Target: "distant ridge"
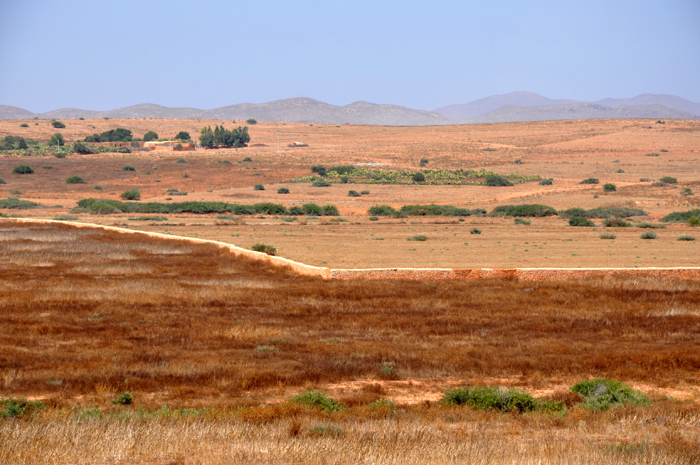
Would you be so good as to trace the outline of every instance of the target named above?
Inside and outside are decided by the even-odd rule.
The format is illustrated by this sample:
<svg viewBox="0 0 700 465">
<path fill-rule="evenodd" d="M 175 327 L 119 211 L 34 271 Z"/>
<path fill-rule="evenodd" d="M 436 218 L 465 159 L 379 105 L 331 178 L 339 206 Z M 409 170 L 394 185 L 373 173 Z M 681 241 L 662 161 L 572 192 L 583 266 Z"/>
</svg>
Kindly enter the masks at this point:
<svg viewBox="0 0 700 465">
<path fill-rule="evenodd" d="M 658 104 L 651 105 L 618 106 L 612 107 L 591 103 L 583 103 L 579 104 L 526 107 L 514 105 L 508 105 L 485 115 L 465 120 L 460 120 L 459 124 L 496 123 L 538 121 L 561 120 L 603 119 L 642 118 L 667 119 L 700 119 L 700 117 L 692 113 L 674 109 L 670 109 Z"/>
<path fill-rule="evenodd" d="M 109 118 L 155 118 L 244 120 L 253 118 L 259 121 L 273 121 L 341 124 L 404 125 L 412 126 L 445 124 L 447 120 L 437 113 L 394 105 L 357 102 L 344 106 L 333 105 L 308 98 L 303 97 L 280 100 L 261 104 L 244 103 L 210 110 L 201 110 L 193 108 L 169 108 L 154 104 L 144 104 L 108 111 L 95 111 L 75 109 L 63 109 L 37 114 L 14 107 L 0 106 L 0 119 L 27 119 L 36 117 L 44 119 Z"/>
<path fill-rule="evenodd" d="M 143 104 L 107 111 L 97 111 L 69 108 L 36 114 L 17 107 L 0 105 L 0 119 L 29 119 L 34 118 L 51 119 L 104 118 L 158 118 L 232 120 L 240 121 L 253 118 L 259 121 L 341 124 L 345 123 L 375 125 L 410 126 L 489 123 L 576 119 L 636 118 L 677 119 L 700 119 L 700 104 L 672 95 L 656 94 L 644 94 L 628 99 L 606 99 L 596 102 L 585 102 L 563 99 L 552 99 L 530 92 L 514 92 L 488 97 L 465 104 L 451 105 L 431 111 L 418 110 L 396 105 L 371 103 L 362 101 L 343 106 L 338 106 L 305 97 L 285 99 L 260 104 L 244 103 L 208 110 L 192 108 L 170 108 L 155 104 Z"/>
</svg>

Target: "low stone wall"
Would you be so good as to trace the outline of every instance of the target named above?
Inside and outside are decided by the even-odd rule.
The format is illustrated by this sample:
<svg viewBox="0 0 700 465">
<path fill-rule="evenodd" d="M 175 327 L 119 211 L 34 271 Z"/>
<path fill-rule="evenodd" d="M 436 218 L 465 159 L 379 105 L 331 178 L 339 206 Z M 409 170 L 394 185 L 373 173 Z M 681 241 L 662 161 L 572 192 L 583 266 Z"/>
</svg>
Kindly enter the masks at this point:
<svg viewBox="0 0 700 465">
<path fill-rule="evenodd" d="M 210 244 L 229 251 L 235 257 L 242 256 L 277 266 L 288 268 L 299 275 L 337 280 L 419 280 L 423 281 L 436 280 L 454 280 L 497 279 L 506 278 L 531 281 L 617 277 L 631 278 L 638 277 L 649 277 L 679 279 L 700 279 L 700 267 L 684 268 L 534 268 L 499 269 L 482 268 L 478 269 L 410 268 L 348 269 L 333 269 L 308 265 L 284 258 L 253 251 L 223 242 L 149 232 L 92 224 L 39 219 L 9 218 L 1 221 L 18 223 L 63 224 L 78 228 L 87 228 L 100 229 L 127 234 L 137 234 L 160 239 L 184 241 L 197 244 Z"/>
</svg>

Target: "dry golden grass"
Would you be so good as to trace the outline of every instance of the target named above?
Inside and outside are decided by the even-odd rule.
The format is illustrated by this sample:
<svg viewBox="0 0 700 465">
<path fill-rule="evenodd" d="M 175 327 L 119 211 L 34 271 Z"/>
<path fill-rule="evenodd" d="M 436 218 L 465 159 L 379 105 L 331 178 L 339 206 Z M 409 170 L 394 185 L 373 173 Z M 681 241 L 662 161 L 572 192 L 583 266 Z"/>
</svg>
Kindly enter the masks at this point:
<svg viewBox="0 0 700 465">
<path fill-rule="evenodd" d="M 4 396 L 38 398 L 50 406 L 31 419 L 0 419 L 0 462 L 5 463 L 527 463 L 698 463 L 700 416 L 697 402 L 700 367 L 700 282 L 656 279 L 523 282 L 509 280 L 422 282 L 331 282 L 296 276 L 286 270 L 231 256 L 213 246 L 57 225 L 25 225 L 0 222 L 0 393 Z M 541 397 L 567 399 L 567 387 L 577 380 L 598 376 L 616 377 L 652 395 L 653 407 L 625 407 L 598 414 L 573 405 L 565 415 L 494 413 L 438 405 L 427 394 L 464 384 L 488 384 L 521 387 Z M 314 387 L 331 393 L 349 409 L 335 413 L 323 413 L 284 402 L 292 396 Z M 379 398 L 409 399 L 396 411 L 368 409 L 367 404 Z M 122 391 L 130 391 L 135 401 L 128 407 L 111 403 Z M 163 406 L 205 409 L 197 412 L 161 410 Z M 397 373 L 387 376 L 381 362 L 393 362 Z M 94 414 L 97 408 L 105 418 L 86 418 Z"/>
</svg>

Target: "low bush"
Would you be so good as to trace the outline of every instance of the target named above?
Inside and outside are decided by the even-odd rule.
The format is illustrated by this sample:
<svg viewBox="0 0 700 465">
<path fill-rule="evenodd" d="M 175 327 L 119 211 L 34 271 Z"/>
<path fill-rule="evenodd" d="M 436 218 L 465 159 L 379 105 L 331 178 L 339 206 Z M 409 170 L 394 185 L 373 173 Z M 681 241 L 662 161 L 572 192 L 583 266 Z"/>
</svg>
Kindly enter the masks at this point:
<svg viewBox="0 0 700 465">
<path fill-rule="evenodd" d="M 423 235 L 417 235 L 415 236 L 410 237 L 406 240 L 411 241 L 420 241 L 422 242 L 427 240 L 427 236 Z"/>
<path fill-rule="evenodd" d="M 694 194 L 691 188 L 687 187 L 681 190 L 680 194 L 684 196 L 690 196 L 694 195 Z"/>
<path fill-rule="evenodd" d="M 350 190 L 349 192 L 348 190 L 348 196 L 353 197 L 361 197 L 361 194 L 354 190 Z"/>
<path fill-rule="evenodd" d="M 85 181 L 82 177 L 78 176 L 72 176 L 66 179 L 66 183 L 71 184 L 80 184 L 85 183 Z"/>
<path fill-rule="evenodd" d="M 28 165 L 20 165 L 13 168 L 13 173 L 20 174 L 30 174 L 34 173 L 34 170 Z"/>
<path fill-rule="evenodd" d="M 79 219 L 79 217 L 75 216 L 56 216 L 58 217 L 54 217 L 53 220 L 58 221 L 74 221 Z"/>
<path fill-rule="evenodd" d="M 380 219 L 376 216 L 372 216 L 368 219 L 371 221 L 377 221 Z"/>
<path fill-rule="evenodd" d="M 311 185 L 314 187 L 327 187 L 331 186 L 331 183 L 328 182 L 323 179 L 316 179 L 318 180 L 313 181 Z"/>
<path fill-rule="evenodd" d="M 161 216 L 144 216 L 140 217 L 129 217 L 128 220 L 131 221 L 167 221 L 168 219 L 167 217 Z"/>
<path fill-rule="evenodd" d="M 500 216 L 523 217 L 544 217 L 558 215 L 557 211 L 553 208 L 548 206 L 536 204 L 523 204 L 521 205 L 505 205 L 496 207 L 490 214 L 490 216 Z"/>
<path fill-rule="evenodd" d="M 252 118 L 246 120 L 246 123 L 251 125 L 255 125 L 257 124 L 257 120 Z"/>
<path fill-rule="evenodd" d="M 659 155 L 659 153 L 648 153 L 646 154 L 645 155 L 645 156 L 652 157 L 658 157 Z"/>
<path fill-rule="evenodd" d="M 517 412 L 521 413 L 534 411 L 538 409 L 540 402 L 529 393 L 512 389 L 507 390 L 488 386 L 456 389 L 445 392 L 441 402 L 446 405 L 465 405 L 471 408 L 481 410 L 496 410 L 504 412 Z M 557 403 L 550 401 L 546 403 L 547 410 L 563 410 L 565 405 L 561 402 Z"/>
<path fill-rule="evenodd" d="M 279 194 L 289 194 L 290 192 L 288 188 L 284 187 L 280 188 L 279 188 L 277 192 Z"/>
<path fill-rule="evenodd" d="M 342 184 L 346 184 L 349 183 L 350 178 L 347 176 L 341 176 L 340 180 Z"/>
<path fill-rule="evenodd" d="M 480 229 L 476 228 L 472 228 L 471 230 L 470 228 L 470 234 L 481 234 L 482 231 Z"/>
<path fill-rule="evenodd" d="M 412 176 L 412 180 L 415 182 L 424 182 L 425 180 L 425 175 L 421 172 L 417 172 Z"/>
<path fill-rule="evenodd" d="M 419 163 L 419 164 L 421 167 L 425 167 L 429 162 L 430 161 L 426 158 L 422 158 Z"/>
<path fill-rule="evenodd" d="M 695 227 L 700 226 L 700 218 L 696 217 L 698 216 L 694 216 L 690 218 L 689 218 L 687 222 L 690 226 Z"/>
<path fill-rule="evenodd" d="M 650 182 L 653 180 L 649 178 L 640 178 L 639 181 L 642 182 Z"/>
<path fill-rule="evenodd" d="M 508 179 L 503 176 L 495 174 L 486 176 L 485 185 L 493 187 L 506 186 L 511 186 L 513 185 Z"/>
<path fill-rule="evenodd" d="M 639 228 L 648 229 L 664 229 L 665 227 L 664 225 L 651 223 L 646 222 L 642 222 L 635 225 Z"/>
<path fill-rule="evenodd" d="M 660 219 L 661 222 L 679 223 L 683 223 L 688 222 L 693 217 L 700 218 L 700 209 L 695 209 L 697 210 L 693 210 L 682 212 L 673 212 L 665 216 Z"/>
<path fill-rule="evenodd" d="M 571 391 L 580 394 L 584 399 L 584 407 L 591 410 L 598 411 L 607 410 L 612 407 L 626 404 L 639 405 L 648 405 L 651 403 L 647 396 L 614 379 L 598 378 L 599 379 L 586 380 L 578 382 L 571 387 Z"/>
<path fill-rule="evenodd" d="M 52 127 L 57 128 L 64 128 L 66 127 L 65 124 L 59 121 L 52 121 L 51 123 Z"/>
<path fill-rule="evenodd" d="M 359 193 L 362 195 L 370 195 L 370 191 L 368 190 L 364 190 Z"/>
<path fill-rule="evenodd" d="M 322 165 L 314 165 L 310 168 L 313 173 L 317 173 L 322 176 L 324 176 L 328 173 L 327 172 L 326 168 Z"/>
<path fill-rule="evenodd" d="M 599 184 L 599 180 L 596 178 L 588 178 L 578 183 L 581 184 Z"/>
<path fill-rule="evenodd" d="M 399 212 L 395 210 L 395 209 L 388 205 L 375 205 L 368 210 L 368 214 L 372 216 L 397 216 Z"/>
<path fill-rule="evenodd" d="M 668 183 L 659 181 L 660 182 L 655 182 L 651 185 L 654 187 L 666 187 L 670 185 Z"/>
<path fill-rule="evenodd" d="M 177 163 L 183 164 L 181 163 L 187 163 L 186 159 L 182 158 L 180 158 L 175 162 Z"/>
<path fill-rule="evenodd" d="M 23 123 L 19 126 L 23 128 L 27 128 L 30 126 L 26 123 Z"/>
<path fill-rule="evenodd" d="M 580 217 L 573 217 L 569 219 L 569 226 L 580 227 L 594 227 L 595 225 L 592 221 L 586 218 Z"/>
<path fill-rule="evenodd" d="M 630 223 L 627 222 L 620 218 L 616 217 L 612 217 L 604 220 L 603 221 L 603 225 L 607 227 L 629 227 Z"/>
<path fill-rule="evenodd" d="M 134 171 L 136 170 L 135 167 L 134 167 L 130 165 L 124 165 L 122 168 L 123 171 Z"/>
<path fill-rule="evenodd" d="M 516 225 L 531 225 L 531 222 L 527 220 L 525 220 L 521 218 L 516 218 L 515 217 L 514 222 Z"/>
<path fill-rule="evenodd" d="M 668 176 L 665 176 L 661 178 L 660 177 L 659 181 L 664 183 L 671 184 L 677 184 L 677 178 Z"/>
<path fill-rule="evenodd" d="M 257 184 L 254 186 L 254 190 L 259 191 L 264 191 L 265 189 L 263 185 L 261 184 Z"/>
<path fill-rule="evenodd" d="M 112 400 L 112 403 L 115 404 L 123 405 L 127 405 L 131 404 L 133 400 L 131 395 L 129 391 L 126 391 L 121 393 L 117 399 Z"/>
<path fill-rule="evenodd" d="M 437 205 L 432 204 L 428 205 L 406 205 L 401 207 L 399 213 L 406 216 L 482 216 L 486 214 L 486 211 L 482 209 L 469 210 L 448 205 Z"/>
<path fill-rule="evenodd" d="M 253 251 L 265 253 L 265 254 L 275 256 L 278 250 L 278 249 L 272 246 L 260 243 L 255 243 L 251 248 Z"/>
<path fill-rule="evenodd" d="M 114 214 L 123 213 L 121 210 L 110 203 L 106 202 L 100 202 L 94 204 L 90 206 L 89 211 L 94 214 L 101 215 Z"/>
<path fill-rule="evenodd" d="M 573 208 L 561 211 L 558 212 L 560 216 L 569 217 L 600 218 L 608 218 L 613 217 L 626 218 L 634 216 L 646 216 L 647 214 L 644 210 L 632 208 L 611 206 L 609 207 L 599 207 L 591 210 L 587 210 L 580 208 Z"/>
<path fill-rule="evenodd" d="M 4 179 L 0 178 L 0 185 L 2 185 L 7 184 L 5 180 L 4 182 Z"/>
<path fill-rule="evenodd" d="M 616 239 L 616 235 L 614 234 L 608 233 L 604 233 L 599 236 L 601 240 L 602 239 Z"/>
<path fill-rule="evenodd" d="M 678 241 L 694 241 L 695 239 L 695 237 L 688 235 L 682 235 L 677 238 Z"/>
<path fill-rule="evenodd" d="M 327 172 L 330 173 L 334 172 L 341 176 L 351 174 L 355 169 L 355 167 L 351 165 L 341 165 L 339 166 L 335 166 L 328 169 Z"/>
<path fill-rule="evenodd" d="M 125 191 L 120 196 L 120 197 L 126 200 L 140 200 L 141 196 L 140 190 L 136 188 Z"/>
<path fill-rule="evenodd" d="M 553 183 L 553 179 L 551 178 L 547 178 L 549 179 L 542 179 L 539 183 L 539 185 L 552 185 Z"/>
<path fill-rule="evenodd" d="M 606 183 L 603 188 L 604 192 L 615 192 L 617 189 L 616 185 L 612 183 Z"/>
<path fill-rule="evenodd" d="M 40 410 L 46 407 L 42 402 L 28 400 L 24 398 L 15 398 L 9 397 L 4 399 L 0 400 L 0 418 L 31 418 Z"/>
<path fill-rule="evenodd" d="M 94 153 L 94 150 L 93 150 L 88 146 L 80 142 L 75 142 L 73 146 L 73 151 L 74 153 L 83 154 L 90 154 Z"/>
<path fill-rule="evenodd" d="M 647 239 L 648 240 L 655 239 L 657 238 L 657 234 L 653 231 L 648 231 L 639 236 L 643 239 Z"/>
<path fill-rule="evenodd" d="M 334 399 L 327 397 L 324 393 L 315 390 L 311 390 L 295 396 L 290 399 L 290 402 L 313 408 L 320 409 L 329 412 L 335 412 L 344 410 L 343 406 L 337 403 Z"/>
</svg>

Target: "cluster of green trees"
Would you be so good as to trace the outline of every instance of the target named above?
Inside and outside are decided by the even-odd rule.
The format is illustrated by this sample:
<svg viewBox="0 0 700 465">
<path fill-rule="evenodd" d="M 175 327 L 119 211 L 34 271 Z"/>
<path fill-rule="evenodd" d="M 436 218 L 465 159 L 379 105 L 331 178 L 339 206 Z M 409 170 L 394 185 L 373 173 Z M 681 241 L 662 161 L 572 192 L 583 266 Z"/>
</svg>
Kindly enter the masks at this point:
<svg viewBox="0 0 700 465">
<path fill-rule="evenodd" d="M 106 131 L 100 134 L 94 134 L 91 136 L 87 136 L 84 140 L 84 142 L 91 142 L 95 143 L 104 142 L 127 142 L 133 140 L 132 132 L 129 130 L 121 128 L 117 128 L 112 130 Z"/>
<path fill-rule="evenodd" d="M 247 126 L 242 128 L 240 126 L 236 129 L 230 130 L 225 129 L 222 124 L 221 128 L 217 125 L 213 131 L 210 127 L 202 128 L 200 135 L 200 145 L 203 147 L 224 146 L 229 147 L 244 147 L 250 140 Z"/>
<path fill-rule="evenodd" d="M 6 150 L 27 149 L 28 147 L 27 141 L 21 136 L 13 136 L 9 135 L 0 140 L 0 150 Z"/>
</svg>

